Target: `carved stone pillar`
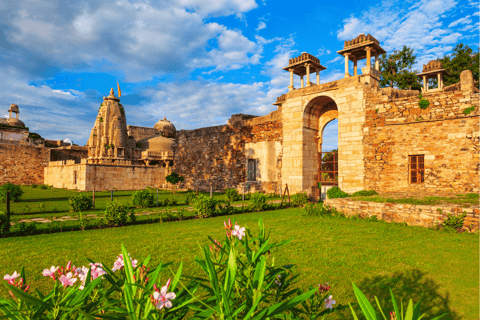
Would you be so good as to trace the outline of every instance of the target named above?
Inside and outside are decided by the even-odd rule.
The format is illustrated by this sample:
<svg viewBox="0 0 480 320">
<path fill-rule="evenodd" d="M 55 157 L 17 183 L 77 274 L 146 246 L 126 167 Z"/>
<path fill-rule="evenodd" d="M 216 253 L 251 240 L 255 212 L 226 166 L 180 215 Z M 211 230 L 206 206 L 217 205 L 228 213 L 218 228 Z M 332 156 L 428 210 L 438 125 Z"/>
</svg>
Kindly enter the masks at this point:
<svg viewBox="0 0 480 320">
<path fill-rule="evenodd" d="M 345 78 L 349 77 L 350 76 L 349 73 L 349 64 L 348 53 L 346 53 L 344 54 L 345 58 Z"/>
<path fill-rule="evenodd" d="M 379 57 L 378 59 L 379 55 L 377 54 L 375 54 L 375 68 L 378 72 L 379 70 Z"/>
<path fill-rule="evenodd" d="M 320 83 L 320 71 L 318 70 L 316 70 L 316 82 L 318 86 Z"/>
<path fill-rule="evenodd" d="M 371 48 L 369 47 L 367 47 L 365 48 L 366 52 L 366 58 L 367 62 L 366 65 L 369 69 L 371 66 Z"/>
<path fill-rule="evenodd" d="M 307 81 L 306 85 L 307 87 L 310 86 L 310 64 L 306 63 L 305 65 L 306 69 L 306 83 Z"/>
<path fill-rule="evenodd" d="M 357 74 L 357 61 L 359 60 L 355 59 L 354 62 L 354 76 L 358 75 Z"/>
<path fill-rule="evenodd" d="M 293 74 L 294 76 L 293 69 L 289 69 L 290 75 L 290 86 L 288 87 L 289 89 L 289 91 L 293 91 L 294 89 L 294 84 L 293 86 L 294 81 Z"/>
<path fill-rule="evenodd" d="M 301 88 L 305 87 L 304 86 L 304 81 L 303 74 L 300 78 L 301 82 Z"/>
<path fill-rule="evenodd" d="M 424 93 L 428 92 L 428 80 L 426 76 L 427 75 L 423 75 L 423 83 Z"/>
<path fill-rule="evenodd" d="M 442 74 L 440 73 L 438 73 L 437 76 L 438 89 L 442 89 Z"/>
</svg>

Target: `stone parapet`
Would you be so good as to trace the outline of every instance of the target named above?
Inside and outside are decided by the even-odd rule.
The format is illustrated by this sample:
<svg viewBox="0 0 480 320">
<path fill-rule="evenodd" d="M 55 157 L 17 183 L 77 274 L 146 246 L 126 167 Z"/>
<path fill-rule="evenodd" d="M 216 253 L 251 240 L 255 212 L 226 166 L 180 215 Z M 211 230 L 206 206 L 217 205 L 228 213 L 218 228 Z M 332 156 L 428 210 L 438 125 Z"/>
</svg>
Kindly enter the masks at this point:
<svg viewBox="0 0 480 320">
<path fill-rule="evenodd" d="M 359 215 L 366 218 L 374 216 L 378 219 L 390 222 L 405 223 L 409 225 L 428 227 L 434 227 L 440 224 L 448 218 L 447 214 L 459 215 L 466 211 L 466 215 L 462 230 L 479 230 L 479 221 L 480 207 L 463 208 L 454 205 L 450 206 L 444 205 L 433 206 L 405 204 L 381 203 L 362 201 L 354 201 L 349 198 L 338 198 L 336 199 L 325 199 L 324 204 L 332 207 L 348 216 Z"/>
</svg>

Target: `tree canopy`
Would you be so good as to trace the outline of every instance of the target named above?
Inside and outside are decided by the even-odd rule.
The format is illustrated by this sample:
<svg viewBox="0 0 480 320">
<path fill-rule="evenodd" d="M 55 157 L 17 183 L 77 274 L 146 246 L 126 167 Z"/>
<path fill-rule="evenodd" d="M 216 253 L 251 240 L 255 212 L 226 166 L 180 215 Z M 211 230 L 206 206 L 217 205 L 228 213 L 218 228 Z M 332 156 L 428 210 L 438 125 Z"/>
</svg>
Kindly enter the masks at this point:
<svg viewBox="0 0 480 320">
<path fill-rule="evenodd" d="M 472 48 L 467 45 L 460 43 L 453 50 L 451 54 L 446 55 L 442 58 L 436 59 L 442 62 L 442 67 L 449 72 L 449 75 L 444 75 L 444 85 L 447 86 L 456 83 L 460 82 L 460 75 L 463 70 L 470 70 L 472 71 L 475 84 L 478 88 L 479 82 L 479 51 L 474 52 Z"/>
<path fill-rule="evenodd" d="M 413 54 L 413 49 L 406 46 L 403 46 L 402 50 L 398 51 L 398 50 L 393 51 L 390 55 L 384 54 L 380 57 L 380 87 L 396 87 L 400 89 L 420 89 L 421 86 L 415 73 L 412 69 L 416 62 L 416 55 Z"/>
</svg>

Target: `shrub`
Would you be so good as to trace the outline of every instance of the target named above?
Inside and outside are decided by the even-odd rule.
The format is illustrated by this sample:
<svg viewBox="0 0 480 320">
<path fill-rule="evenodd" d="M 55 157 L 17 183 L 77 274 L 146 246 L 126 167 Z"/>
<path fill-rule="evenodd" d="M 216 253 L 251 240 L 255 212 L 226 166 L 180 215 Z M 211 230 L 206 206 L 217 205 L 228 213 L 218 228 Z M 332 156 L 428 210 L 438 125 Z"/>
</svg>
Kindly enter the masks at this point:
<svg viewBox="0 0 480 320">
<path fill-rule="evenodd" d="M 2 211 L 0 211 L 0 236 L 3 236 L 9 233 L 10 229 L 10 222 L 8 218 L 6 213 Z"/>
<path fill-rule="evenodd" d="M 250 204 L 249 206 L 251 210 L 256 211 L 260 211 L 265 210 L 265 209 L 267 206 L 267 201 L 266 203 L 267 197 L 265 194 L 257 192 L 250 195 Z"/>
<path fill-rule="evenodd" d="M 179 174 L 175 172 L 171 172 L 170 174 L 165 177 L 165 178 L 167 182 L 173 184 L 171 185 L 175 185 L 179 182 L 183 182 L 184 181 L 184 177 L 179 175 Z"/>
<path fill-rule="evenodd" d="M 33 188 L 37 188 L 38 185 L 36 184 L 32 184 L 31 187 Z"/>
<path fill-rule="evenodd" d="M 196 197 L 196 195 L 194 191 L 190 190 L 186 193 L 186 196 L 185 201 L 186 205 L 192 204 L 194 201 Z"/>
<path fill-rule="evenodd" d="M 418 104 L 421 109 L 426 109 L 429 107 L 429 103 L 430 104 L 428 99 L 424 99 L 422 98 L 419 102 Z"/>
<path fill-rule="evenodd" d="M 152 193 L 148 190 L 140 190 L 133 193 L 132 199 L 133 205 L 138 208 L 144 208 L 153 207 L 155 204 L 154 197 Z"/>
<path fill-rule="evenodd" d="M 21 188 L 21 186 L 10 183 L 5 183 L 4 185 L 0 186 L 0 199 L 2 202 L 6 202 L 6 196 L 8 190 L 10 193 L 10 201 L 17 202 L 19 202 L 24 192 Z"/>
<path fill-rule="evenodd" d="M 447 212 L 447 218 L 442 224 L 442 225 L 446 231 L 447 230 L 452 231 L 461 229 L 463 226 L 466 215 L 467 215 L 465 211 L 462 214 L 458 215 L 452 214 L 448 214 Z"/>
<path fill-rule="evenodd" d="M 21 222 L 19 225 L 19 230 L 23 235 L 27 235 L 27 236 L 35 233 L 37 229 L 37 226 L 35 222 L 28 223 L 24 222 Z"/>
<path fill-rule="evenodd" d="M 307 204 L 309 200 L 309 198 L 306 193 L 306 192 L 302 193 L 298 193 L 293 195 L 292 198 L 292 205 L 295 206 L 303 206 Z"/>
<path fill-rule="evenodd" d="M 231 202 L 239 200 L 241 197 L 236 189 L 232 188 L 233 189 L 225 189 L 226 197 L 230 203 Z"/>
<path fill-rule="evenodd" d="M 39 184 L 40 189 L 44 190 L 48 189 L 49 186 L 45 184 L 41 184 L 40 186 Z"/>
<path fill-rule="evenodd" d="M 126 206 L 122 204 L 118 203 L 119 202 L 115 200 L 107 204 L 105 212 L 105 216 L 106 224 L 109 226 L 120 226 L 125 225 L 127 221 L 128 211 Z"/>
<path fill-rule="evenodd" d="M 463 110 L 463 114 L 468 115 L 472 112 L 475 111 L 476 107 L 477 106 L 472 105 L 471 107 L 466 108 Z"/>
<path fill-rule="evenodd" d="M 352 194 L 352 196 L 367 196 L 378 195 L 378 193 L 374 190 L 362 190 L 358 191 Z"/>
<path fill-rule="evenodd" d="M 321 203 L 317 203 L 319 204 L 306 204 L 305 208 L 307 215 L 316 216 L 324 216 L 328 215 L 333 216 L 340 216 L 344 215 L 340 213 L 333 207 L 328 206 Z"/>
<path fill-rule="evenodd" d="M 199 195 L 194 201 L 194 210 L 197 217 L 201 218 L 213 216 L 215 213 L 217 205 L 217 200 L 208 196 L 203 195 Z"/>
<path fill-rule="evenodd" d="M 81 193 L 76 196 L 73 197 L 68 200 L 70 208 L 73 212 L 88 211 L 93 210 L 93 198 L 87 195 L 89 194 L 85 193 Z"/>
<path fill-rule="evenodd" d="M 335 186 L 327 190 L 327 195 L 328 199 L 341 198 L 345 198 L 350 196 L 349 194 L 343 191 L 338 187 Z"/>
</svg>

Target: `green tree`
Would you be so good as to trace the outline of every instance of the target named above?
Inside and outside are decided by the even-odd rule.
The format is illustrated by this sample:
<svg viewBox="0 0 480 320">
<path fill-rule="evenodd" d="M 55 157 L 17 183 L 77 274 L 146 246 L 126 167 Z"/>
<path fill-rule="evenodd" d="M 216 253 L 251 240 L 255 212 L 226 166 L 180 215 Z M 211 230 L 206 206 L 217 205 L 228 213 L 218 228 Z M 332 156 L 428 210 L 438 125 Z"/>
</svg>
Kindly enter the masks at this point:
<svg viewBox="0 0 480 320">
<path fill-rule="evenodd" d="M 416 55 L 413 54 L 413 49 L 403 46 L 402 51 L 395 50 L 391 55 L 383 54 L 380 58 L 380 87 L 395 87 L 401 89 L 415 89 L 420 90 L 421 86 L 415 73 L 412 69 L 416 62 Z"/>
<path fill-rule="evenodd" d="M 461 44 L 456 45 L 451 54 L 447 54 L 442 58 L 437 60 L 442 62 L 442 67 L 449 72 L 449 75 L 444 75 L 444 85 L 446 86 L 460 82 L 460 73 L 465 70 L 470 70 L 472 71 L 475 84 L 478 88 L 479 82 L 479 51 L 474 52 L 472 48 L 467 45 Z"/>
</svg>

